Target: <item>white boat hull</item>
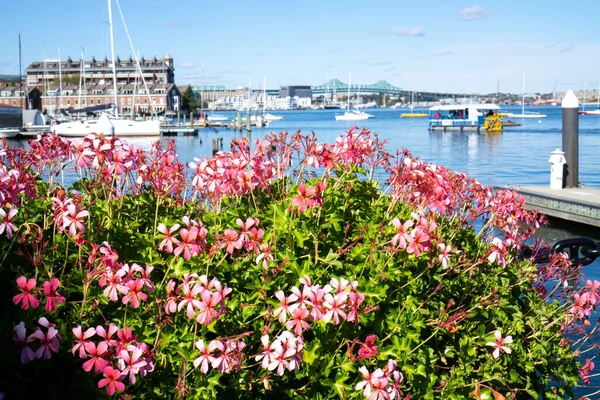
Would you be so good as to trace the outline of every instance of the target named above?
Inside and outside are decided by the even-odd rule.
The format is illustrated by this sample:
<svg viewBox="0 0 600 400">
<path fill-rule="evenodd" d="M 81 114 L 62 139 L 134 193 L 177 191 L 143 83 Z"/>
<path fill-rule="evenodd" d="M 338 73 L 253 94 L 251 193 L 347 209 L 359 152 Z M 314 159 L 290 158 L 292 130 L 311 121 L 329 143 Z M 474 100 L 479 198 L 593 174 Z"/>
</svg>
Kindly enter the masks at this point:
<svg viewBox="0 0 600 400">
<path fill-rule="evenodd" d="M 229 119 L 228 117 L 222 116 L 218 116 L 214 115 L 216 116 L 208 116 L 207 119 L 210 122 L 221 122 L 228 121 Z"/>
<path fill-rule="evenodd" d="M 76 121 L 67 122 L 56 125 L 52 128 L 52 132 L 61 136 L 70 137 L 84 137 L 92 133 L 108 135 L 125 136 L 160 136 L 160 124 L 158 120 L 139 121 L 125 120 L 110 118 L 104 113 L 100 118 L 92 120 Z"/>
<path fill-rule="evenodd" d="M 335 117 L 336 121 L 351 121 L 366 120 L 370 118 L 370 114 L 363 114 L 349 113 L 347 112 L 342 115 L 336 115 Z"/>
<path fill-rule="evenodd" d="M 507 113 L 507 116 L 511 118 L 515 118 L 532 119 L 546 118 L 547 117 L 545 114 L 541 114 L 531 113 L 521 114 Z"/>
<path fill-rule="evenodd" d="M 19 129 L 17 128 L 0 128 L 0 138 L 11 138 L 17 136 L 19 133 Z"/>
<path fill-rule="evenodd" d="M 265 114 L 264 118 L 268 121 L 278 121 L 283 120 L 283 116 L 278 116 L 269 114 Z"/>
<path fill-rule="evenodd" d="M 584 115 L 596 115 L 600 116 L 600 109 L 596 109 L 598 110 L 586 111 L 585 111 Z"/>
</svg>

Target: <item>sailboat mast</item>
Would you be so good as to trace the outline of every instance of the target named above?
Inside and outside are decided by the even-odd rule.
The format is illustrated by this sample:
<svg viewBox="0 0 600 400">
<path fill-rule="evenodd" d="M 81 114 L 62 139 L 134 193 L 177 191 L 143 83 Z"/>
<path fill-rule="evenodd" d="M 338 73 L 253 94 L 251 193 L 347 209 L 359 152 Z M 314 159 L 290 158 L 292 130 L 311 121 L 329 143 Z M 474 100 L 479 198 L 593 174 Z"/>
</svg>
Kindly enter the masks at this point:
<svg viewBox="0 0 600 400">
<path fill-rule="evenodd" d="M 348 87 L 348 94 L 347 109 L 348 113 L 350 110 L 350 94 L 351 78 L 351 74 L 349 74 Z"/>
<path fill-rule="evenodd" d="M 266 95 L 266 77 L 264 77 L 263 82 L 263 116 L 265 115 L 266 107 L 267 96 Z"/>
<path fill-rule="evenodd" d="M 523 76 L 522 91 L 522 115 L 526 114 L 525 113 L 524 111 L 525 99 L 525 72 L 523 72 Z"/>
<path fill-rule="evenodd" d="M 20 88 L 20 92 L 23 93 L 23 88 L 22 69 L 22 62 L 21 43 L 21 36 L 19 33 L 19 76 Z M 23 108 L 23 102 L 21 99 L 21 108 Z M 27 106 L 25 103 L 25 108 L 27 108 Z"/>
<path fill-rule="evenodd" d="M 114 48 L 113 24 L 112 19 L 112 15 L 111 0 L 108 0 L 109 29 L 110 35 L 111 53 L 112 61 L 113 83 L 113 90 L 115 110 L 115 116 L 118 117 L 119 115 L 118 109 L 117 88 L 117 80 L 115 59 Z"/>
<path fill-rule="evenodd" d="M 587 84 L 588 78 L 586 75 L 584 86 L 584 93 L 582 107 L 582 111 L 585 111 L 585 105 L 587 94 Z"/>
</svg>

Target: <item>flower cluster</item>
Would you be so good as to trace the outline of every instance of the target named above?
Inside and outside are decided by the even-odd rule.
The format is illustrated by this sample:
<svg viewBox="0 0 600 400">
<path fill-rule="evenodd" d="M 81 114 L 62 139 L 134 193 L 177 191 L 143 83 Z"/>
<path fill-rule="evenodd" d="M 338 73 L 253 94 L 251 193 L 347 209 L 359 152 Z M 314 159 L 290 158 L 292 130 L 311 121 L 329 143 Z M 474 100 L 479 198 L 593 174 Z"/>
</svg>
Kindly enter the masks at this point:
<svg viewBox="0 0 600 400">
<path fill-rule="evenodd" d="M 142 342 L 138 342 L 129 327 L 119 328 L 111 323 L 107 329 L 100 325 L 95 328 L 89 328 L 84 332 L 81 326 L 72 329 L 75 339 L 72 351 L 73 355 L 78 354 L 79 358 L 86 359 L 82 367 L 87 372 L 94 371 L 95 374 L 103 374 L 104 378 L 97 383 L 100 388 L 107 386 L 107 393 L 112 396 L 115 391 L 124 391 L 123 379 L 128 378 L 130 384 L 135 384 L 137 376 L 143 377 L 154 370 L 154 365 L 152 359 L 152 353 L 147 345 Z M 88 340 L 97 336 L 103 340 L 96 342 Z"/>
<path fill-rule="evenodd" d="M 203 374 L 208 372 L 209 365 L 218 372 L 224 373 L 228 373 L 232 371 L 239 371 L 245 359 L 245 355 L 242 351 L 246 345 L 243 341 L 235 339 L 217 340 L 212 340 L 208 345 L 201 339 L 194 344 L 201 354 L 192 362 L 197 369 L 200 365 L 200 370 Z"/>
<path fill-rule="evenodd" d="M 154 267 L 148 265 L 144 268 L 135 263 L 131 265 L 125 264 L 114 263 L 112 267 L 106 267 L 100 275 L 99 286 L 105 288 L 103 294 L 112 301 L 119 301 L 119 293 L 123 294 L 122 303 L 126 304 L 130 302 L 133 308 L 138 308 L 141 301 L 147 301 L 147 294 L 142 291 L 145 287 L 150 294 L 155 287 L 149 276 Z"/>
<path fill-rule="evenodd" d="M 286 329 L 294 329 L 295 335 L 301 335 L 304 330 L 308 330 L 309 326 L 307 321 L 322 321 L 326 323 L 332 321 L 336 325 L 343 321 L 359 323 L 359 313 L 360 307 L 364 300 L 365 296 L 356 290 L 358 283 L 357 281 L 350 282 L 343 278 L 332 278 L 330 283 L 321 288 L 319 284 L 313 285 L 308 277 L 299 280 L 303 285 L 302 291 L 295 286 L 291 289 L 292 293 L 288 296 L 281 290 L 277 291 L 275 295 L 280 301 L 279 307 L 275 309 L 273 314 L 281 323 L 285 323 Z"/>
<path fill-rule="evenodd" d="M 359 370 L 363 376 L 363 380 L 356 385 L 355 390 L 362 390 L 364 397 L 370 400 L 383 400 L 400 398 L 401 394 L 400 384 L 402 383 L 403 379 L 402 373 L 396 369 L 396 362 L 390 359 L 384 369 L 378 368 L 372 373 L 364 366 L 360 367 Z"/>
<path fill-rule="evenodd" d="M 592 311 L 596 309 L 596 303 L 600 301 L 600 282 L 596 280 L 592 281 L 587 279 L 585 287 L 581 288 L 580 293 L 573 293 L 573 304 L 570 311 L 577 318 L 581 320 L 590 316 Z"/>
<path fill-rule="evenodd" d="M 168 314 L 180 311 L 185 307 L 187 317 L 191 319 L 195 318 L 198 323 L 208 326 L 214 320 L 218 320 L 221 314 L 225 313 L 225 299 L 232 290 L 226 286 L 224 288 L 216 277 L 209 281 L 206 275 L 199 276 L 194 273 L 187 273 L 183 278 L 183 283 L 176 287 L 176 281 L 170 280 L 167 285 L 168 298 L 164 305 L 165 312 Z"/>
<path fill-rule="evenodd" d="M 189 260 L 191 257 L 199 255 L 204 249 L 206 245 L 206 236 L 208 232 L 201 222 L 191 220 L 186 216 L 181 219 L 185 227 L 181 228 L 181 224 L 175 224 L 169 229 L 162 223 L 157 226 L 157 231 L 161 233 L 163 238 L 159 246 L 159 250 L 164 250 L 168 253 L 172 253 L 176 256 L 183 254 L 184 260 Z"/>
<path fill-rule="evenodd" d="M 36 287 L 36 280 L 33 278 L 28 279 L 24 276 L 20 276 L 16 281 L 18 287 L 21 292 L 13 297 L 13 303 L 17 306 L 20 302 L 22 310 L 26 310 L 30 307 L 35 308 L 39 307 L 39 300 L 35 296 L 39 291 Z M 57 293 L 60 282 L 58 279 L 53 277 L 48 281 L 43 283 L 43 295 L 46 300 L 45 311 L 50 312 L 56 309 L 56 302 L 64 304 L 65 298 Z"/>
<path fill-rule="evenodd" d="M 295 371 L 299 370 L 299 365 L 303 358 L 304 340 L 302 336 L 296 336 L 292 333 L 288 331 L 284 331 L 271 343 L 269 343 L 269 335 L 263 335 L 261 339 L 263 351 L 255 357 L 256 362 L 260 361 L 262 368 L 272 371 L 276 370 L 277 375 L 282 376 L 286 369 L 290 371 Z"/>
<path fill-rule="evenodd" d="M 319 181 L 313 186 L 306 186 L 303 182 L 298 186 L 299 194 L 295 196 L 292 202 L 292 206 L 297 207 L 299 212 L 303 212 L 307 210 L 307 208 L 313 208 L 317 206 L 321 206 L 323 203 L 323 193 L 326 189 L 327 185 L 325 181 Z"/>
<path fill-rule="evenodd" d="M 89 212 L 83 209 L 81 204 L 75 202 L 70 198 L 65 196 L 62 198 L 52 197 L 52 207 L 54 214 L 58 232 L 66 231 L 69 236 L 74 237 L 79 233 L 83 233 L 85 230 L 84 222 L 83 218 L 89 216 Z"/>
<path fill-rule="evenodd" d="M 414 212 L 410 214 L 414 219 L 409 219 L 403 223 L 398 218 L 394 218 L 391 222 L 397 230 L 391 241 L 392 245 L 400 249 L 406 249 L 406 253 L 413 254 L 417 257 L 423 252 L 432 248 L 431 241 L 432 237 L 435 237 L 435 232 L 437 225 L 432 215 L 429 219 L 422 213 L 416 213 Z"/>
<path fill-rule="evenodd" d="M 51 352 L 58 353 L 60 342 L 62 339 L 54 324 L 50 323 L 46 318 L 43 317 L 38 320 L 38 324 L 42 327 L 48 329 L 44 332 L 43 328 L 36 327 L 33 333 L 28 336 L 24 321 L 20 323 L 13 328 L 13 340 L 21 346 L 21 354 L 20 359 L 23 364 L 38 358 L 42 358 L 47 359 L 51 358 Z"/>
<path fill-rule="evenodd" d="M 196 159 L 188 165 L 194 170 L 192 184 L 196 192 L 209 201 L 215 203 L 224 197 L 246 194 L 256 188 L 267 188 L 271 178 L 275 176 L 276 171 L 268 141 L 261 142 L 257 140 L 252 151 L 248 145 L 249 141 L 245 138 L 234 142 L 230 153 L 219 152 L 212 158 Z"/>
</svg>

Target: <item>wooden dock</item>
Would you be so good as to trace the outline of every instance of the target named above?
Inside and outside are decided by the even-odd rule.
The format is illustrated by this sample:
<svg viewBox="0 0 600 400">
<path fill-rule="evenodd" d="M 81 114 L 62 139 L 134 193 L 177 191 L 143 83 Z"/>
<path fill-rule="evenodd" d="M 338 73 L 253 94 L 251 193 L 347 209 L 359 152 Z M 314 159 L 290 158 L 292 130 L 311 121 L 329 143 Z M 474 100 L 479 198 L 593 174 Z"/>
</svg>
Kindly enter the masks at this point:
<svg viewBox="0 0 600 400">
<path fill-rule="evenodd" d="M 542 186 L 521 186 L 508 188 L 518 191 L 520 195 L 524 197 L 526 202 L 526 208 L 531 209 L 535 209 L 546 216 L 579 223 L 596 227 L 600 227 L 600 189 L 596 188 L 566 188 L 558 190 Z"/>
</svg>

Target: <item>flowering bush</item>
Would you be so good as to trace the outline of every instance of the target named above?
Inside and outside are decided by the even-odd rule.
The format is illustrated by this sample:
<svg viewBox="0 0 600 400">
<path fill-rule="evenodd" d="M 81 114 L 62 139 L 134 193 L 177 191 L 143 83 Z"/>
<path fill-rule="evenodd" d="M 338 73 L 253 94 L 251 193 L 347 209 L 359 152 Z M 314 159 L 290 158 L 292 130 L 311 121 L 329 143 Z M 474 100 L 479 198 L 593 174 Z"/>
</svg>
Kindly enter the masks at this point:
<svg viewBox="0 0 600 400">
<path fill-rule="evenodd" d="M 2 369 L 0 391 L 10 398 L 68 394 L 80 398 L 122 393 L 137 398 L 366 398 L 373 399 L 552 398 L 569 397 L 580 378 L 589 384 L 593 353 L 581 367 L 576 358 L 590 338 L 588 317 L 600 298 L 600 282 L 575 287 L 580 271 L 560 254 L 541 266 L 515 256 L 543 219 L 523 208 L 524 202 L 514 191 L 492 191 L 466 176 L 412 157 L 408 152 L 386 153 L 383 142 L 369 132 L 352 129 L 330 144 L 319 143 L 314 135 L 279 133 L 251 143 L 245 138 L 232 143 L 232 151 L 183 165 L 177 159 L 172 142 L 157 142 L 147 154 L 119 139 L 93 135 L 71 142 L 50 134 L 30 143 L 30 149 L 5 148 L 0 151 L 0 282 Z M 66 170 L 78 176 L 69 188 L 59 184 Z M 385 185 L 375 178 L 386 175 Z"/>
</svg>

